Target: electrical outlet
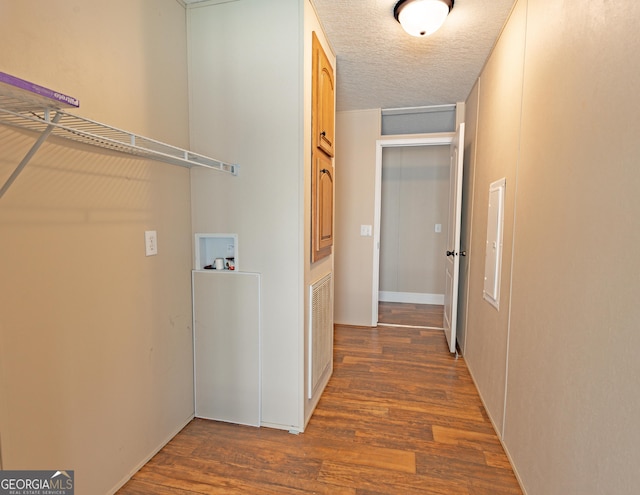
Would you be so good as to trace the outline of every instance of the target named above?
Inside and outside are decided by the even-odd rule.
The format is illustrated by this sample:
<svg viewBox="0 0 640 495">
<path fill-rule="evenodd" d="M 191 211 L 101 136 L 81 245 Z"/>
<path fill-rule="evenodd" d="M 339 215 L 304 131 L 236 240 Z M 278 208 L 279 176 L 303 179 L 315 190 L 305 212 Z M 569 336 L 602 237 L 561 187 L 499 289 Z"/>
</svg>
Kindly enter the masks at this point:
<svg viewBox="0 0 640 495">
<path fill-rule="evenodd" d="M 361 225 L 360 235 L 364 237 L 368 237 L 372 236 L 372 226 L 370 225 Z"/>
<path fill-rule="evenodd" d="M 145 255 L 147 256 L 158 255 L 157 236 L 157 231 L 145 231 Z"/>
</svg>

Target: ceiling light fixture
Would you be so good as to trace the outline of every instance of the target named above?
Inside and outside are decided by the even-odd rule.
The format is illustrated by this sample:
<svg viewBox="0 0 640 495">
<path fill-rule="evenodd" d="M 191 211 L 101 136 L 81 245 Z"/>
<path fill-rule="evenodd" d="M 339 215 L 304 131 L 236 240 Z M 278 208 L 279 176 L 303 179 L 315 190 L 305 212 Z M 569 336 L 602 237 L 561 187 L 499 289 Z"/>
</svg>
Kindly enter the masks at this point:
<svg viewBox="0 0 640 495">
<path fill-rule="evenodd" d="M 401 0 L 394 6 L 394 17 L 401 25 L 406 32 L 412 36 L 421 37 L 429 35 L 438 30 L 445 21 L 447 16 L 453 7 L 454 0 Z"/>
</svg>

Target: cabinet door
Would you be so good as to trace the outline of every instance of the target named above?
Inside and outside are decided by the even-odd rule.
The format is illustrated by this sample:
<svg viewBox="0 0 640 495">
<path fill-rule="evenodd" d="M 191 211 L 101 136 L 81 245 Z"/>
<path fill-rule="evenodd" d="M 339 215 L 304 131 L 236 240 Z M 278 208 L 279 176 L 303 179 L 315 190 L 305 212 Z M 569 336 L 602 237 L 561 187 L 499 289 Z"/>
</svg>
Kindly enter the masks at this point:
<svg viewBox="0 0 640 495">
<path fill-rule="evenodd" d="M 334 156 L 334 148 L 335 92 L 335 85 L 333 69 L 314 32 L 313 37 L 313 78 L 314 82 L 313 101 L 314 120 L 315 146 L 321 149 L 330 156 Z"/>
<path fill-rule="evenodd" d="M 255 426 L 260 426 L 261 391 L 260 350 L 260 274 L 239 272 L 192 271 L 192 285 L 194 306 L 195 413 L 195 417 Z"/>
<path fill-rule="evenodd" d="M 334 178 L 334 172 L 331 158 L 321 151 L 315 151 L 313 160 L 312 183 L 312 210 L 313 214 L 312 231 L 312 261 L 317 261 L 325 257 L 330 255 L 333 243 L 333 222 L 334 214 L 333 210 Z"/>
</svg>

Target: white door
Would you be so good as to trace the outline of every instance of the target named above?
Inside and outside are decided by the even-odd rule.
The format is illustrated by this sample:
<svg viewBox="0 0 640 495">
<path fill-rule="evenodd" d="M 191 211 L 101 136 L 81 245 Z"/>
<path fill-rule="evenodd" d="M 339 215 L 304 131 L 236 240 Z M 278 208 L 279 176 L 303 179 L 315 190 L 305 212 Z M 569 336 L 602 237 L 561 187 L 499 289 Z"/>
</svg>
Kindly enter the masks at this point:
<svg viewBox="0 0 640 495">
<path fill-rule="evenodd" d="M 450 181 L 449 210 L 447 248 L 446 277 L 443 326 L 450 352 L 456 353 L 456 334 L 458 291 L 460 245 L 463 164 L 464 136 L 464 123 L 460 123 L 456 135 L 450 146 L 451 154 Z"/>
</svg>

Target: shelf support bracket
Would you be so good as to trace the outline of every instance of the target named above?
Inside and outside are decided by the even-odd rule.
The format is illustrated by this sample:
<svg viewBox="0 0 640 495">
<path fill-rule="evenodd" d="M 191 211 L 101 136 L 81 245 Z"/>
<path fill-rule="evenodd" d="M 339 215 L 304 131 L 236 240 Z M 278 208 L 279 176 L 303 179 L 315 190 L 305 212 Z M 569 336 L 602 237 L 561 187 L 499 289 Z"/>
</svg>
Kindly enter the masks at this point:
<svg viewBox="0 0 640 495">
<path fill-rule="evenodd" d="M 11 175 L 6 181 L 0 190 L 0 199 L 2 197 L 19 175 L 51 133 L 54 130 L 55 126 L 62 116 L 62 113 L 57 112 L 53 119 L 21 161 Z"/>
</svg>

